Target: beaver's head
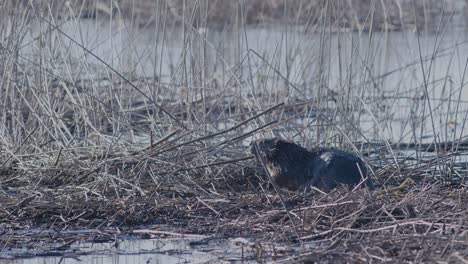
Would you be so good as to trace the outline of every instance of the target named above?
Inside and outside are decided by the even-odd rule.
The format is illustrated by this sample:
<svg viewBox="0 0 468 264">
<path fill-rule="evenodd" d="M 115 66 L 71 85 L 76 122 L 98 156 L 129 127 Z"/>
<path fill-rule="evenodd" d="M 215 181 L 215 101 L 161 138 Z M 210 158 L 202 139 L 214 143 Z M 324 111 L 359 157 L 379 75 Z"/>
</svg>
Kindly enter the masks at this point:
<svg viewBox="0 0 468 264">
<path fill-rule="evenodd" d="M 290 149 L 296 145 L 294 143 L 280 138 L 267 138 L 265 139 L 261 139 L 253 141 L 250 145 L 250 150 L 253 155 L 255 155 L 256 159 L 261 162 L 270 162 L 277 159 L 280 154 L 289 147 Z"/>
<path fill-rule="evenodd" d="M 251 152 L 264 167 L 272 178 L 279 186 L 290 187 L 296 187 L 298 181 L 297 177 L 301 177 L 306 174 L 307 166 L 308 166 L 309 152 L 305 149 L 291 141 L 279 138 L 268 138 L 266 139 L 261 139 L 254 141 L 250 144 L 250 148 Z"/>
</svg>

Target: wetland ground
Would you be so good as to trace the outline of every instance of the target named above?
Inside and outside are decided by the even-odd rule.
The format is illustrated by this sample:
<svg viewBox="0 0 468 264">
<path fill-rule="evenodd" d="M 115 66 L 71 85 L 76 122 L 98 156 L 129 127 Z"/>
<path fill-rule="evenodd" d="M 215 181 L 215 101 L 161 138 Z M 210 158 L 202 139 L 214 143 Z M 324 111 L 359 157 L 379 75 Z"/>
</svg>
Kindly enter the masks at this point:
<svg viewBox="0 0 468 264">
<path fill-rule="evenodd" d="M 73 263 L 78 260 L 94 261 L 96 257 L 107 263 L 135 261 L 213 262 L 230 261 L 295 263 L 388 262 L 424 262 L 465 263 L 468 256 L 467 126 L 468 94 L 465 77 L 468 61 L 468 34 L 465 23 L 465 1 L 317 1 L 306 6 L 307 1 L 212 1 L 161 1 L 112 1 L 111 7 L 104 1 L 48 2 L 4 1 L 0 13 L 0 261 L 12 263 Z M 261 167 L 253 161 L 247 146 L 253 139 L 273 136 L 289 138 L 307 147 L 322 146 L 337 147 L 358 153 L 364 160 L 377 184 L 377 190 L 339 188 L 327 194 L 310 188 L 302 192 L 275 191 L 269 184 Z"/>
</svg>

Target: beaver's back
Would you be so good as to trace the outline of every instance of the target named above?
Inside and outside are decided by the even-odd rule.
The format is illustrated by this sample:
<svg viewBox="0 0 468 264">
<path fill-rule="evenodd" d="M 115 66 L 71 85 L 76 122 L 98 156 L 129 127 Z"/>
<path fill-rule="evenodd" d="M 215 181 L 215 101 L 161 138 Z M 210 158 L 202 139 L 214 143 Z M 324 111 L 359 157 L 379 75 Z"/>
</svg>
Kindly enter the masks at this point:
<svg viewBox="0 0 468 264">
<path fill-rule="evenodd" d="M 362 160 L 355 155 L 338 149 L 321 148 L 311 152 L 313 157 L 311 162 L 312 174 L 312 180 L 311 184 L 323 189 L 333 189 L 339 184 L 355 185 L 367 178 L 366 184 L 370 189 L 374 188 L 373 182 L 368 176 L 367 169 Z"/>
</svg>

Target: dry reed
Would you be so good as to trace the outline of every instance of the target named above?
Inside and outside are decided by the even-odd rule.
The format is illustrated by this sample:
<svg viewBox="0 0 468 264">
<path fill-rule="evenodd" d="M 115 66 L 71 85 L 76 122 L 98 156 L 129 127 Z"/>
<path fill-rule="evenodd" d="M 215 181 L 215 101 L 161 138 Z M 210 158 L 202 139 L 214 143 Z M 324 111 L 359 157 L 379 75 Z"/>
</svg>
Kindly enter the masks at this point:
<svg viewBox="0 0 468 264">
<path fill-rule="evenodd" d="M 100 2 L 89 2 L 85 5 L 33 4 L 29 1 L 6 1 L 1 11 L 0 38 L 0 215 L 0 246 L 9 247 L 51 239 L 70 243 L 70 237 L 50 237 L 30 236 L 18 231 L 33 228 L 52 230 L 91 229 L 117 234 L 116 227 L 135 234 L 229 237 L 249 237 L 261 243 L 300 245 L 294 254 L 278 255 L 272 250 L 268 255 L 284 262 L 309 261 L 349 262 L 424 262 L 441 261 L 457 263 L 468 257 L 468 196 L 466 186 L 466 160 L 460 159 L 466 152 L 465 123 L 467 118 L 462 94 L 464 75 L 458 87 L 452 86 L 448 70 L 445 78 L 433 80 L 431 68 L 437 58 L 456 54 L 456 45 L 444 49 L 438 46 L 449 23 L 444 15 L 435 21 L 437 38 L 429 55 L 418 47 L 418 59 L 398 68 L 379 71 L 373 29 L 390 35 L 389 20 L 412 25 L 420 32 L 428 19 L 415 3 L 409 15 L 402 13 L 397 1 L 390 8 L 381 1 L 321 1 L 303 6 L 308 1 L 272 1 L 259 8 L 260 2 L 220 2 L 221 7 L 208 5 L 209 1 L 157 1 L 149 8 L 130 9 L 127 1 L 113 1 L 113 7 L 106 11 Z M 331 145 L 359 152 L 364 158 L 379 186 L 374 194 L 359 188 L 351 191 L 339 188 L 327 194 L 310 188 L 303 192 L 273 191 L 261 167 L 252 160 L 247 145 L 253 138 L 273 135 L 288 137 L 306 145 Z M 137 41 L 129 43 L 127 49 L 136 49 L 136 61 L 116 56 L 110 61 L 101 56 L 97 46 L 88 45 L 79 24 L 83 17 L 89 16 L 101 23 L 88 5 L 102 11 L 108 24 L 124 23 L 125 30 L 136 30 L 133 24 L 145 25 L 154 24 L 156 39 L 148 49 L 155 49 L 153 66 L 146 75 L 136 73 L 146 55 L 137 49 Z M 318 31 L 318 55 L 307 52 L 298 54 L 293 42 L 285 41 L 272 55 L 249 47 L 246 24 L 268 24 L 280 21 L 282 39 L 293 39 L 297 34 L 290 25 L 306 25 L 301 34 Z M 223 51 L 221 43 L 211 43 L 202 27 L 224 24 L 222 32 L 229 31 L 235 36 L 236 53 L 231 61 Z M 396 101 L 411 104 L 400 140 L 395 141 L 383 132 L 395 122 L 391 112 Z M 163 74 L 163 59 L 170 51 L 167 34 L 182 32 L 183 40 L 178 65 L 164 65 L 171 70 L 169 77 Z M 395 91 L 384 91 L 385 78 L 396 75 L 401 80 L 414 68 L 424 76 L 423 82 Z M 352 23 L 369 47 L 360 53 L 354 38 L 350 42 L 350 55 L 345 55 L 345 23 Z M 337 36 L 339 69 L 335 87 L 331 83 L 332 37 Z M 67 21 L 76 24 L 78 33 L 73 36 L 63 28 Z M 455 123 L 454 128 L 438 133 L 436 123 Z M 433 141 L 423 142 L 427 125 L 433 133 Z M 373 134 L 363 130 L 365 120 L 371 119 Z M 120 33 L 109 35 L 111 48 L 115 46 Z M 223 9 L 235 11 L 233 17 L 219 15 Z M 141 13 L 145 10 L 155 10 L 153 18 Z M 440 99 L 433 95 L 442 86 Z M 367 12 L 364 21 L 358 12 Z M 137 1 L 136 7 L 149 3 Z M 214 50 L 214 59 L 207 50 Z"/>
</svg>

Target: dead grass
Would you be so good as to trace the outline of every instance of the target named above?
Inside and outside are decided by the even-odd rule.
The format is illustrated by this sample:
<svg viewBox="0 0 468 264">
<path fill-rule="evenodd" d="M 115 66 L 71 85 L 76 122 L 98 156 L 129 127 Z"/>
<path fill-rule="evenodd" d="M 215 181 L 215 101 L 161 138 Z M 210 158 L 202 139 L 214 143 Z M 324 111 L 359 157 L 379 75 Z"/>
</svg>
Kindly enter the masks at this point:
<svg viewBox="0 0 468 264">
<path fill-rule="evenodd" d="M 59 162 L 54 168 L 38 169 L 34 175 L 26 177 L 24 172 L 13 166 L 7 171 L 2 172 L 2 186 L 0 218 L 4 236 L 3 242 L 9 241 L 9 246 L 24 242 L 24 235 L 12 235 L 19 229 L 34 227 L 58 230 L 80 229 L 134 228 L 143 227 L 190 235 L 195 234 L 218 237 L 249 237 L 258 241 L 299 244 L 313 242 L 317 248 L 302 251 L 301 256 L 293 259 L 327 259 L 345 262 L 351 258 L 362 262 L 375 261 L 452 261 L 457 262 L 457 258 L 466 258 L 468 246 L 467 238 L 468 198 L 466 186 L 435 180 L 436 175 L 429 176 L 427 172 L 435 170 L 436 163 L 415 168 L 402 161 L 399 165 L 402 175 L 395 175 L 395 164 L 390 160 L 385 168 L 375 167 L 378 183 L 388 182 L 371 194 L 365 189 L 357 189 L 351 192 L 342 187 L 326 194 L 311 190 L 304 192 L 282 192 L 286 208 L 282 204 L 277 193 L 264 182 L 265 176 L 261 169 L 250 160 L 231 163 L 226 156 L 226 164 L 207 166 L 201 169 L 195 169 L 189 164 L 196 161 L 196 155 L 183 155 L 178 148 L 165 153 L 163 157 L 169 157 L 178 152 L 179 158 L 159 158 L 144 152 L 139 153 L 138 161 L 133 160 L 129 154 L 115 155 L 106 159 L 96 157 L 92 162 L 84 162 L 88 165 L 97 164 L 87 169 Z M 226 151 L 241 156 L 247 156 L 244 150 L 230 146 Z M 403 181 L 413 177 L 414 182 Z M 287 209 L 292 217 L 288 218 Z"/>
<path fill-rule="evenodd" d="M 443 49 L 438 47 L 448 25 L 444 19 L 437 20 L 436 43 L 427 55 L 419 45 L 419 59 L 395 69 L 377 68 L 380 46 L 361 51 L 351 34 L 349 58 L 341 48 L 346 46 L 340 22 L 353 23 L 370 48 L 375 40 L 373 30 L 364 35 L 369 21 L 378 21 L 380 8 L 366 9 L 350 1 L 340 1 L 343 6 L 351 5 L 350 14 L 341 14 L 331 1 L 318 1 L 305 6 L 284 6 L 285 1 L 251 2 L 234 6 L 229 2 L 219 2 L 238 22 L 201 0 L 179 12 L 183 1 L 156 1 L 157 18 L 141 18 L 146 26 L 154 22 L 156 40 L 144 48 L 157 50 L 150 73 L 139 75 L 136 70 L 147 56 L 134 38 L 123 48 L 136 50 L 137 63 L 119 53 L 108 60 L 96 52 L 100 48 L 86 42 L 88 35 L 81 25 L 87 6 L 35 5 L 25 1 L 7 1 L 1 10 L 0 47 L 0 246 L 9 247 L 55 239 L 68 243 L 68 238 L 28 236 L 21 232 L 33 228 L 61 231 L 87 228 L 118 234 L 116 227 L 130 233 L 137 228 L 151 229 L 155 232 L 226 237 L 249 237 L 260 243 L 285 243 L 297 246 L 300 256 L 282 255 L 284 262 L 326 260 L 333 262 L 424 262 L 441 261 L 457 263 L 468 257 L 468 195 L 466 187 L 466 114 L 462 91 L 465 85 L 463 72 L 461 80 L 454 80 L 450 74 L 433 81 L 431 68 L 438 57 L 456 55 L 458 43 Z M 270 187 L 260 166 L 251 159 L 247 146 L 251 139 L 273 135 L 287 137 L 307 146 L 324 145 L 356 151 L 364 158 L 379 186 L 377 191 L 337 189 L 330 193 L 311 190 L 300 192 L 281 191 L 281 196 Z M 292 41 L 278 44 L 271 58 L 265 50 L 249 49 L 245 24 L 266 23 L 280 19 L 281 37 Z M 118 39 L 122 31 L 140 30 L 132 21 L 142 14 L 124 7 L 127 2 L 114 1 L 117 6 L 105 15 L 107 23 L 90 15 L 97 24 L 125 23 L 124 30 L 109 34 L 109 49 L 118 51 Z M 197 23 L 230 24 L 234 38 L 225 38 L 222 43 L 211 42 L 205 32 L 199 30 Z M 167 37 L 175 32 L 183 34 L 177 64 L 165 66 L 171 69 L 167 77 L 161 74 L 164 54 L 171 53 Z M 291 31 L 288 25 L 307 23 L 318 33 L 317 53 L 302 42 L 294 46 L 295 35 L 307 35 L 310 30 Z M 401 139 L 388 138 L 383 131 L 397 122 L 394 115 L 404 100 L 409 106 Z M 385 77 L 397 75 L 402 84 L 408 71 L 412 74 L 423 72 L 424 80 L 391 91 L 383 91 Z M 332 85 L 331 58 L 336 54 L 330 43 L 336 28 L 339 66 L 336 86 Z M 234 61 L 221 48 L 226 41 L 237 47 Z M 77 35 L 66 33 L 65 22 L 76 22 Z M 359 22 L 357 9 L 377 18 Z M 452 125 L 439 134 L 435 124 Z M 418 6 L 413 6 L 413 19 L 419 21 Z M 432 134 L 429 144 L 425 142 L 426 126 Z M 316 245 L 311 249 L 299 247 L 308 243 Z M 362 129 L 370 119 L 371 129 Z M 292 73 L 294 67 L 299 68 L 297 76 Z M 422 31 L 419 22 L 412 25 Z M 384 2 L 371 1 L 378 6 Z"/>
</svg>

